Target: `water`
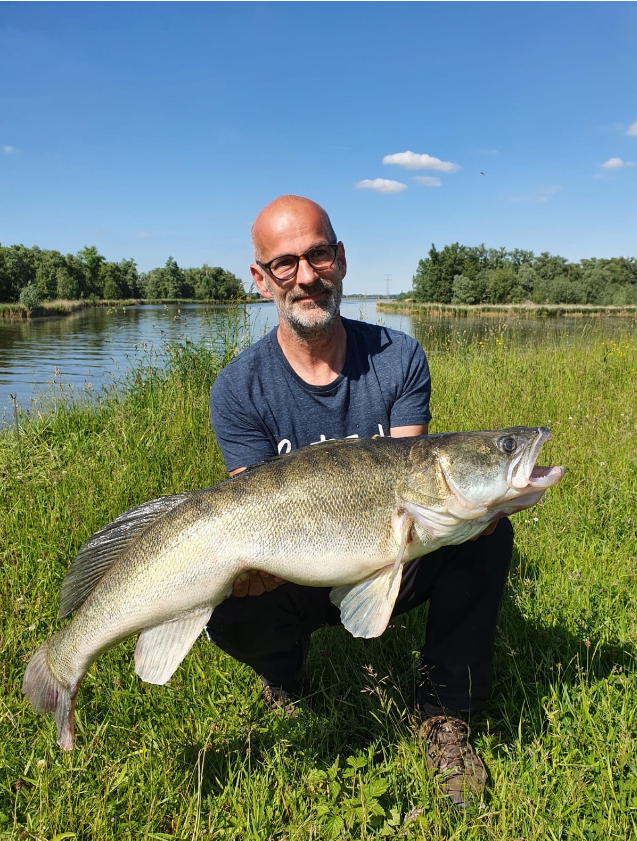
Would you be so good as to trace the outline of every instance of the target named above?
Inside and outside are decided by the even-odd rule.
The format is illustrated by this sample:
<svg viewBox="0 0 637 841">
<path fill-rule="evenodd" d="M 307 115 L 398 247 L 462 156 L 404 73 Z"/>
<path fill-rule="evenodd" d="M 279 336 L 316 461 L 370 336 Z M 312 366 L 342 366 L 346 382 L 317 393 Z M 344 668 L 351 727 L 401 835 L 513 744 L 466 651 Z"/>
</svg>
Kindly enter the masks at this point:
<svg viewBox="0 0 637 841">
<path fill-rule="evenodd" d="M 153 305 L 123 308 L 92 308 L 61 318 L 25 320 L 0 320 L 0 420 L 11 421 L 14 397 L 19 408 L 32 409 L 39 402 L 49 402 L 57 396 L 66 394 L 87 395 L 99 393 L 104 385 L 121 379 L 130 368 L 154 355 L 162 360 L 164 344 L 187 340 L 214 342 L 226 323 L 228 312 L 226 308 L 192 304 L 179 306 Z M 342 314 L 350 318 L 383 323 L 407 331 L 410 318 L 405 316 L 376 314 L 375 301 L 343 302 Z M 273 304 L 248 305 L 245 325 L 240 325 L 240 331 L 258 338 L 278 322 Z"/>
<path fill-rule="evenodd" d="M 13 398 L 23 409 L 32 410 L 42 401 L 49 404 L 57 396 L 97 394 L 106 385 L 123 378 L 127 370 L 154 355 L 161 363 L 165 344 L 191 340 L 212 342 L 225 331 L 228 309 L 193 304 L 178 306 L 153 305 L 124 308 L 93 308 L 62 318 L 10 321 L 0 321 L 0 424 L 12 422 Z M 546 341 L 549 335 L 582 328 L 585 321 L 595 321 L 598 325 L 602 319 L 551 319 L 439 318 L 431 315 L 415 316 L 377 311 L 375 300 L 363 301 L 343 301 L 341 311 L 345 317 L 383 324 L 416 336 L 429 355 L 440 352 L 450 335 L 466 332 L 466 337 L 481 338 L 494 329 L 505 331 L 514 328 L 517 342 Z M 258 338 L 277 323 L 275 306 L 263 303 L 247 306 L 246 323 L 238 325 L 240 331 Z M 627 327 L 625 320 L 607 317 L 603 321 L 611 328 L 619 323 Z"/>
</svg>

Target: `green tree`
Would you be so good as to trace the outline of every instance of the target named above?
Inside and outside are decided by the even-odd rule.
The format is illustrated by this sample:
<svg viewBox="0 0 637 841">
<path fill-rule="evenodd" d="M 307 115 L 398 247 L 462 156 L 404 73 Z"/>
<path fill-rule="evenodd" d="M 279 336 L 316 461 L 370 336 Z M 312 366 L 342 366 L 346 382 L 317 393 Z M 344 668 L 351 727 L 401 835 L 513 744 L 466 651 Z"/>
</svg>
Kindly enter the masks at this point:
<svg viewBox="0 0 637 841">
<path fill-rule="evenodd" d="M 108 300 L 116 300 L 125 297 L 122 290 L 122 279 L 119 265 L 111 262 L 104 262 L 100 268 L 100 282 L 103 292 L 103 297 Z"/>
<path fill-rule="evenodd" d="M 172 298 L 179 298 L 183 297 L 184 274 L 172 256 L 169 256 L 166 262 L 163 273 L 163 283 L 165 291 L 163 297 Z"/>
<path fill-rule="evenodd" d="M 164 270 L 161 268 L 156 268 L 140 276 L 140 283 L 142 287 L 145 298 L 150 299 L 167 297 L 164 293 L 164 281 L 163 276 Z"/>
<path fill-rule="evenodd" d="M 450 303 L 453 295 L 453 283 L 456 275 L 475 276 L 479 269 L 479 262 L 476 255 L 471 253 L 470 249 L 455 243 L 449 246 L 445 246 L 442 251 L 438 252 L 433 244 L 426 259 L 420 261 L 416 274 L 413 279 L 413 286 L 416 300 L 446 303 Z"/>
<path fill-rule="evenodd" d="M 105 262 L 105 258 L 98 253 L 96 246 L 86 246 L 77 254 L 83 264 L 86 288 L 88 295 L 94 294 L 98 297 L 103 297 L 103 288 L 100 274 L 101 266 Z"/>
<path fill-rule="evenodd" d="M 7 249 L 0 246 L 0 302 L 7 302 L 12 300 L 12 279 L 6 269 L 5 262 L 5 254 Z"/>
<path fill-rule="evenodd" d="M 192 286 L 194 297 L 204 300 L 227 300 L 244 294 L 243 286 L 240 280 L 232 273 L 220 267 L 210 267 L 204 263 L 204 267 L 185 270 L 186 281 Z"/>
<path fill-rule="evenodd" d="M 534 254 L 532 251 L 516 248 L 509 252 L 508 253 L 508 260 L 515 268 L 517 270 L 523 266 L 531 266 L 534 260 Z"/>
<path fill-rule="evenodd" d="M 33 250 L 35 266 L 35 283 L 41 300 L 52 300 L 57 297 L 58 285 L 58 272 L 66 267 L 65 259 L 61 253 L 51 250 L 42 250 L 35 248 Z"/>
<path fill-rule="evenodd" d="M 485 290 L 485 284 L 480 275 L 474 279 L 469 278 L 463 275 L 456 275 L 453 284 L 453 288 L 452 303 L 470 305 L 481 303 Z"/>
<path fill-rule="evenodd" d="M 56 298 L 64 300 L 75 300 L 79 298 L 79 290 L 77 280 L 70 272 L 66 264 L 56 271 Z"/>
<path fill-rule="evenodd" d="M 501 263 L 500 267 L 486 270 L 484 274 L 486 275 L 486 291 L 485 296 L 487 301 L 494 304 L 507 303 L 511 301 L 512 292 L 516 281 L 516 276 L 513 267 L 505 262 Z"/>
<path fill-rule="evenodd" d="M 35 284 L 35 264 L 33 250 L 20 245 L 12 245 L 7 248 L 5 252 L 4 267 L 7 278 L 6 284 L 8 295 L 7 301 L 18 301 L 21 290 L 30 284 Z"/>
<path fill-rule="evenodd" d="M 511 293 L 511 301 L 515 303 L 520 303 L 532 300 L 533 292 L 537 280 L 537 276 L 532 266 L 526 262 L 519 265 L 514 286 Z"/>
<path fill-rule="evenodd" d="M 67 296 L 71 299 L 81 299 L 86 298 L 90 294 L 86 272 L 86 265 L 80 256 L 76 254 L 67 254 L 65 257 L 66 271 L 68 275 L 68 291 L 74 293 Z M 68 297 L 65 295 L 59 295 L 58 291 L 59 297 Z"/>
<path fill-rule="evenodd" d="M 137 270 L 137 266 L 134 260 L 131 258 L 121 260 L 118 265 L 119 267 L 121 290 L 124 297 L 138 297 L 140 293 L 139 275 Z"/>
</svg>

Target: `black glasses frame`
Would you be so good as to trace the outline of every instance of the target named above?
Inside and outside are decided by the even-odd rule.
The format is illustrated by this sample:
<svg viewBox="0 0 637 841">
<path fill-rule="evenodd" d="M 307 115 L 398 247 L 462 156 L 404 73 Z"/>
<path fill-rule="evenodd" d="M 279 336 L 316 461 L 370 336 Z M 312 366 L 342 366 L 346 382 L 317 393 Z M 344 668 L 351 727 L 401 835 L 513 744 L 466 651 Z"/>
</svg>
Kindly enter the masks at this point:
<svg viewBox="0 0 637 841">
<path fill-rule="evenodd" d="M 338 256 L 338 242 L 334 243 L 325 243 L 316 245 L 301 255 L 281 255 L 266 263 L 255 260 L 256 264 L 268 273 L 272 279 L 284 282 L 295 277 L 298 272 L 300 260 L 304 258 L 315 271 L 325 271 L 333 266 Z M 330 247 L 334 253 L 333 258 L 329 265 L 318 268 L 314 266 L 308 255 L 317 248 Z M 273 273 L 270 266 L 276 261 L 284 258 L 293 259 L 297 262 L 293 271 L 283 277 L 278 276 Z"/>
</svg>

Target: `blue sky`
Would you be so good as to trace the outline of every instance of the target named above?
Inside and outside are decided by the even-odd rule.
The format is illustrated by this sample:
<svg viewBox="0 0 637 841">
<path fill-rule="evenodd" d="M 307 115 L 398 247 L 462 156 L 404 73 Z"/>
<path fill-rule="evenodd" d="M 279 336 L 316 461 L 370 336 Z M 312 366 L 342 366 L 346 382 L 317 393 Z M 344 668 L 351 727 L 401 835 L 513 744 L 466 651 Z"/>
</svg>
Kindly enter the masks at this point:
<svg viewBox="0 0 637 841">
<path fill-rule="evenodd" d="M 249 281 L 249 225 L 262 206 L 281 193 L 311 196 L 327 209 L 349 258 L 346 292 L 384 293 L 408 290 L 419 260 L 431 247 L 453 243 L 547 251 L 571 258 L 637 255 L 637 3 L 346 3 L 126 3 L 4 3 L 0 4 L 0 241 L 72 252 L 92 243 L 111 261 L 133 256 L 142 271 L 164 263 L 171 254 L 181 266 L 220 265 Z"/>
</svg>

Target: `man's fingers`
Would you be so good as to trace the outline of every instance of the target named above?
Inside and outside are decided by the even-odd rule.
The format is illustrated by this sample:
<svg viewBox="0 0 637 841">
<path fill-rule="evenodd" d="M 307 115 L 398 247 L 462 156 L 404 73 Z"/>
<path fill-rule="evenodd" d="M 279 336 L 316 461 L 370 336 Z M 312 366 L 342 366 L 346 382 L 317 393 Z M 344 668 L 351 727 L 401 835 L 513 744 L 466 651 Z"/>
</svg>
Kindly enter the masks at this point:
<svg viewBox="0 0 637 841">
<path fill-rule="evenodd" d="M 251 570 L 241 574 L 235 579 L 232 590 L 232 595 L 236 597 L 255 596 L 271 591 L 283 583 L 283 579 L 265 572 L 256 570 Z"/>
<path fill-rule="evenodd" d="M 250 577 L 250 573 L 246 572 L 237 577 L 234 582 L 232 590 L 232 595 L 236 597 L 243 597 L 248 595 Z"/>
<path fill-rule="evenodd" d="M 255 596 L 262 595 L 266 590 L 264 583 L 261 577 L 258 573 L 253 573 L 250 577 L 248 591 L 248 596 Z"/>
<path fill-rule="evenodd" d="M 265 588 L 265 592 L 269 592 L 275 589 L 282 583 L 282 579 L 271 575 L 267 573 L 262 573 L 261 578 Z"/>
</svg>

